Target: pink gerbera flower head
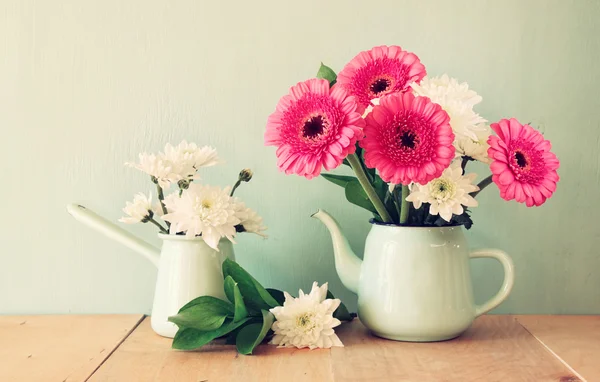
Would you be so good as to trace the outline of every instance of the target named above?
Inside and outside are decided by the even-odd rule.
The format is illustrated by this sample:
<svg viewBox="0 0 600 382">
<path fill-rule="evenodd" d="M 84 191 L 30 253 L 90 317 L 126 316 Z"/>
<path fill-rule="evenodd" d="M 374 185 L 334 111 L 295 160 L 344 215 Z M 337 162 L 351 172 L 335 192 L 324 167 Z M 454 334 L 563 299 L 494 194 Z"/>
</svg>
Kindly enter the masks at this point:
<svg viewBox="0 0 600 382">
<path fill-rule="evenodd" d="M 501 197 L 506 200 L 514 199 L 518 202 L 525 203 L 528 207 L 541 205 L 554 193 L 559 177 L 556 171 L 559 167 L 559 161 L 555 154 L 550 152 L 551 146 L 550 142 L 543 137 L 541 133 L 528 125 L 522 125 L 516 119 L 512 118 L 510 120 L 504 119 L 490 126 L 498 136 L 491 135 L 488 140 L 489 145 L 488 154 L 492 160 L 491 167 L 493 182 L 499 187 Z"/>
<path fill-rule="evenodd" d="M 264 137 L 266 145 L 277 146 L 278 168 L 288 174 L 294 173 L 310 179 L 320 174 L 322 166 L 327 170 L 338 167 L 347 155 L 355 152 L 355 144 L 363 135 L 364 121 L 357 109 L 357 104 L 354 97 L 349 95 L 345 89 L 338 86 L 331 88 L 328 81 L 323 79 L 311 79 L 291 87 L 289 94 L 281 98 L 274 112 L 269 116 Z"/>
<path fill-rule="evenodd" d="M 449 115 L 437 104 L 432 102 L 429 98 L 416 96 L 408 92 L 390 95 L 382 99 L 380 103 L 366 118 L 365 137 L 359 144 L 365 149 L 365 162 L 368 167 L 377 169 L 385 182 L 407 185 L 413 182 L 423 185 L 440 176 L 453 160 L 455 152 L 453 144 L 454 135 L 449 124 Z"/>
<path fill-rule="evenodd" d="M 414 82 L 418 82 L 427 74 L 424 66 L 415 54 L 403 50 L 398 46 L 379 46 L 367 51 L 361 52 L 350 61 L 337 76 L 337 83 L 347 89 L 352 95 L 356 96 L 359 104 L 359 111 L 363 112 L 371 104 L 371 100 L 393 93 L 410 90 L 410 85 Z"/>
</svg>

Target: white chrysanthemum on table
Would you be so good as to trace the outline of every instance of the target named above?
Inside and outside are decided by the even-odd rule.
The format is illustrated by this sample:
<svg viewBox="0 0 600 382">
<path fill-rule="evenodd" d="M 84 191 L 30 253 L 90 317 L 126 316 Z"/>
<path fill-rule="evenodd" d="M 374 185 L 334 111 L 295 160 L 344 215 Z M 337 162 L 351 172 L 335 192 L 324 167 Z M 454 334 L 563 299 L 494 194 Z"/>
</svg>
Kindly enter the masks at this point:
<svg viewBox="0 0 600 382">
<path fill-rule="evenodd" d="M 301 289 L 296 299 L 284 291 L 285 299 L 284 305 L 270 309 L 276 319 L 271 328 L 275 333 L 270 343 L 282 347 L 311 348 L 330 348 L 334 346 L 344 347 L 342 343 L 335 333 L 334 328 L 342 323 L 332 315 L 340 304 L 340 299 L 326 299 L 327 291 L 327 282 L 319 288 L 317 282 L 313 282 L 310 294 L 305 294 Z"/>
<path fill-rule="evenodd" d="M 450 117 L 450 124 L 455 134 L 470 137 L 475 140 L 477 137 L 475 132 L 481 129 L 479 125 L 486 122 L 486 120 L 473 111 L 473 107 L 483 99 L 475 91 L 471 90 L 466 82 L 459 83 L 457 79 L 451 78 L 446 74 L 439 77 L 424 77 L 419 84 L 415 83 L 411 84 L 414 93 L 419 96 L 426 96 L 439 105 L 447 112 Z"/>
<path fill-rule="evenodd" d="M 472 184 L 477 174 L 470 174 L 462 175 L 462 169 L 458 161 L 454 161 L 450 167 L 446 168 L 440 177 L 433 180 L 425 185 L 413 184 L 410 194 L 405 200 L 412 202 L 416 209 L 420 208 L 423 203 L 430 203 L 430 208 L 429 213 L 432 215 L 438 215 L 448 222 L 452 219 L 452 214 L 461 215 L 464 211 L 463 206 L 470 207 L 476 207 L 478 203 L 469 193 L 480 190 L 477 186 Z"/>
<path fill-rule="evenodd" d="M 148 196 L 142 193 L 139 193 L 134 196 L 133 202 L 126 202 L 126 205 L 123 210 L 127 216 L 120 218 L 119 221 L 125 223 L 129 224 L 133 224 L 143 222 L 148 219 L 152 217 L 152 201 L 151 194 Z"/>
<path fill-rule="evenodd" d="M 184 231 L 187 237 L 201 236 L 208 245 L 216 250 L 220 239 L 224 236 L 233 242 L 236 231 L 235 226 L 242 222 L 236 215 L 236 202 L 228 195 L 229 188 L 223 189 L 216 187 L 192 183 L 186 191 L 185 189 L 179 197 L 178 191 L 165 198 L 165 203 L 168 213 L 162 216 L 162 219 L 171 223 L 170 234 L 176 234 Z"/>
<path fill-rule="evenodd" d="M 477 139 L 474 139 L 468 136 L 459 136 L 457 135 L 454 142 L 456 157 L 467 156 L 484 163 L 489 164 L 491 163 L 491 157 L 490 159 L 487 152 L 490 145 L 486 142 L 491 134 L 491 128 L 484 124 L 479 125 L 480 130 L 475 132 Z"/>
</svg>

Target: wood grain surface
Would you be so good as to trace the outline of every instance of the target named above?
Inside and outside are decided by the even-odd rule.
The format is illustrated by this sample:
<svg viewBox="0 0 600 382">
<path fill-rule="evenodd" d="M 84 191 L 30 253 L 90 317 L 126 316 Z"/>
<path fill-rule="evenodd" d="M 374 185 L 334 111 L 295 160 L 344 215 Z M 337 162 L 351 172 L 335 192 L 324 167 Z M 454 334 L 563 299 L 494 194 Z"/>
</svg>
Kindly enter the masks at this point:
<svg viewBox="0 0 600 382">
<path fill-rule="evenodd" d="M 338 333 L 346 347 L 329 350 L 316 350 L 278 349 L 272 346 L 262 345 L 258 347 L 255 356 L 244 356 L 236 354 L 235 347 L 216 343 L 195 352 L 183 352 L 170 349 L 171 341 L 153 334 L 148 318 L 137 328 L 92 377 L 89 381 L 195 381 L 242 381 L 247 382 L 262 381 L 437 381 L 550 381 L 571 382 L 580 381 L 563 363 L 550 352 L 511 316 L 485 316 L 478 319 L 464 335 L 454 340 L 436 343 L 410 343 L 389 341 L 373 337 L 358 320 L 339 328 Z"/>
<path fill-rule="evenodd" d="M 133 315 L 96 315 L 28 316 L 0 316 L 0 382 L 66 382 L 85 381 L 142 320 L 143 316 L 139 314 Z"/>
<path fill-rule="evenodd" d="M 600 381 L 600 316 L 542 316 L 536 315 L 524 316 L 516 316 L 519 323 L 525 327 L 530 333 L 547 347 L 553 353 L 583 378 L 589 381 Z"/>
</svg>

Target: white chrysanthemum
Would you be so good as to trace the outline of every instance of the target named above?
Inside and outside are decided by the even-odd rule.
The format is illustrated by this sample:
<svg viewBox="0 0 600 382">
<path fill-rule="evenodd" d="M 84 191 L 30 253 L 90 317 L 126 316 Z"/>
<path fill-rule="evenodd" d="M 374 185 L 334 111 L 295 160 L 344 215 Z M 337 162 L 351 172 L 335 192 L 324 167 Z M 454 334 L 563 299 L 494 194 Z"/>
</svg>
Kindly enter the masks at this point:
<svg viewBox="0 0 600 382">
<path fill-rule="evenodd" d="M 431 78 L 427 77 L 423 78 L 419 84 L 415 83 L 411 84 L 414 93 L 419 96 L 426 96 L 439 105 L 447 112 L 450 117 L 450 125 L 456 135 L 462 135 L 477 139 L 475 132 L 480 129 L 479 124 L 487 121 L 473 111 L 474 105 L 478 104 L 482 99 L 475 91 L 470 90 L 466 82 L 461 83 L 445 74 L 440 77 L 435 77 Z"/>
<path fill-rule="evenodd" d="M 259 216 L 257 212 L 245 206 L 245 204 L 238 199 L 234 198 L 236 205 L 236 216 L 240 219 L 240 223 L 243 227 L 245 232 L 254 233 L 265 238 L 267 236 L 261 232 L 264 232 L 267 228 L 263 223 L 263 219 Z"/>
<path fill-rule="evenodd" d="M 298 298 L 294 298 L 284 291 L 285 299 L 284 305 L 270 309 L 276 319 L 271 328 L 275 333 L 270 343 L 282 347 L 311 348 L 330 348 L 334 346 L 344 347 L 342 343 L 335 333 L 333 329 L 342 323 L 332 315 L 340 304 L 340 299 L 326 299 L 327 291 L 327 282 L 319 288 L 317 282 L 313 282 L 311 293 L 307 295 L 300 289 Z"/>
<path fill-rule="evenodd" d="M 440 177 L 431 181 L 425 185 L 413 184 L 411 188 L 411 193 L 405 200 L 412 202 L 415 208 L 420 208 L 423 203 L 430 203 L 430 208 L 429 213 L 432 215 L 440 215 L 445 221 L 450 222 L 453 214 L 459 215 L 464 212 L 463 206 L 472 207 L 478 206 L 478 203 L 469 193 L 480 190 L 477 186 L 472 184 L 476 176 L 474 173 L 462 175 L 462 169 L 458 161 L 454 161 L 448 168 L 446 168 Z"/>
<path fill-rule="evenodd" d="M 167 196 L 164 200 L 168 213 L 161 218 L 171 223 L 170 230 L 171 234 L 183 232 L 190 237 L 201 235 L 204 241 L 211 247 L 217 250 L 220 238 L 225 237 L 234 242 L 235 228 L 241 221 L 236 215 L 236 202 L 228 195 L 228 189 L 192 183 L 186 191 L 185 189 L 180 197 L 178 191 Z"/>
<path fill-rule="evenodd" d="M 153 154 L 141 153 L 139 156 L 139 163 L 134 163 L 128 162 L 126 165 L 137 169 L 144 172 L 154 178 L 155 178 L 161 188 L 166 189 L 173 183 L 177 183 L 182 177 L 175 171 L 173 163 L 165 158 L 161 152 L 157 155 Z"/>
<path fill-rule="evenodd" d="M 202 167 L 207 167 L 215 165 L 220 162 L 216 149 L 206 146 L 199 148 L 196 144 L 183 141 L 177 147 L 167 143 L 164 151 L 157 154 L 151 154 L 143 153 L 139 155 L 140 160 L 139 163 L 126 163 L 126 165 L 136 168 L 155 178 L 160 187 L 167 190 L 171 184 L 177 184 L 180 180 L 190 181 L 197 178 L 196 171 Z"/>
<path fill-rule="evenodd" d="M 484 163 L 489 164 L 491 163 L 491 158 L 489 158 L 487 151 L 489 147 L 487 141 L 491 133 L 490 127 L 484 124 L 479 125 L 480 131 L 475 132 L 477 139 L 475 140 L 468 136 L 458 135 L 456 137 L 454 143 L 456 150 L 456 157 L 467 156 Z"/>
<path fill-rule="evenodd" d="M 128 216 L 120 218 L 119 221 L 124 223 L 131 224 L 139 223 L 144 221 L 151 217 L 152 211 L 152 207 L 151 194 L 147 197 L 144 193 L 139 193 L 134 196 L 133 202 L 126 202 L 126 206 L 123 208 L 123 212 Z"/>
<path fill-rule="evenodd" d="M 194 143 L 189 143 L 184 140 L 178 145 L 173 147 L 170 143 L 166 144 L 164 152 L 164 158 L 173 164 L 174 171 L 181 179 L 188 180 L 197 179 L 196 173 L 199 168 L 213 166 L 220 163 L 216 149 L 209 146 L 199 147 Z"/>
</svg>

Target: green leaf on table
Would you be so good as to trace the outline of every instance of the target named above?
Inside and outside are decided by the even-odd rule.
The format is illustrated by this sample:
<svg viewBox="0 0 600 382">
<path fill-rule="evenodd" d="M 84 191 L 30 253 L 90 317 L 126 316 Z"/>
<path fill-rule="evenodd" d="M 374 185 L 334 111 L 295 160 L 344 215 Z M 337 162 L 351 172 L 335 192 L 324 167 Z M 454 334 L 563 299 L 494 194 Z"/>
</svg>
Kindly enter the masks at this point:
<svg viewBox="0 0 600 382">
<path fill-rule="evenodd" d="M 236 282 L 248 308 L 253 308 L 257 310 L 264 309 L 269 309 L 279 305 L 277 301 L 272 297 L 266 289 L 237 263 L 227 258 L 223 263 L 222 267 L 224 277 L 231 276 L 235 282 Z"/>
<path fill-rule="evenodd" d="M 232 304 L 213 297 L 209 299 L 204 298 L 197 303 L 189 306 L 184 306 L 177 315 L 169 317 L 168 321 L 172 322 L 181 327 L 193 328 L 204 331 L 210 331 L 221 327 L 227 317 L 232 317 L 234 314 L 234 309 Z M 201 296 L 205 298 L 210 296 Z"/>
<path fill-rule="evenodd" d="M 233 279 L 231 276 L 227 276 L 224 281 L 224 290 L 227 297 L 234 305 L 234 322 L 236 322 L 247 317 L 248 316 L 248 312 L 245 306 L 243 298 L 237 283 Z"/>
<path fill-rule="evenodd" d="M 345 188 L 348 183 L 352 181 L 358 181 L 356 177 L 350 176 L 341 175 L 329 174 L 321 174 L 322 177 L 331 182 L 343 188 Z"/>
<path fill-rule="evenodd" d="M 365 209 L 377 215 L 377 211 L 368 197 L 366 193 L 361 185 L 358 180 L 348 182 L 345 188 L 345 196 L 349 202 Z"/>
<path fill-rule="evenodd" d="M 343 303 L 344 302 L 340 302 L 340 304 L 333 314 L 333 317 L 336 318 L 341 321 L 350 321 L 354 318 L 353 317 L 349 312 L 347 308 Z M 335 299 L 334 295 L 329 291 L 328 290 L 326 298 L 329 299 Z"/>
<path fill-rule="evenodd" d="M 172 344 L 172 348 L 183 350 L 195 350 L 205 345 L 211 341 L 235 330 L 239 327 L 247 322 L 250 318 L 246 318 L 240 321 L 236 322 L 228 320 L 220 327 L 214 330 L 208 331 L 202 331 L 197 329 L 184 327 L 179 329 L 174 338 Z"/>
<path fill-rule="evenodd" d="M 317 73 L 317 78 L 324 79 L 325 79 L 330 82 L 330 86 L 333 86 L 336 82 L 337 76 L 335 72 L 330 68 L 322 63 L 321 63 L 320 67 Z"/>
<path fill-rule="evenodd" d="M 247 355 L 252 353 L 256 346 L 258 346 L 264 339 L 271 327 L 274 321 L 274 317 L 273 314 L 265 310 L 261 310 L 263 318 L 262 323 L 255 323 L 247 325 L 240 330 L 236 338 L 236 346 L 239 353 Z"/>
<path fill-rule="evenodd" d="M 283 305 L 285 301 L 285 297 L 283 291 L 282 291 L 275 289 L 269 288 L 265 288 L 278 303 L 281 307 Z"/>
</svg>

